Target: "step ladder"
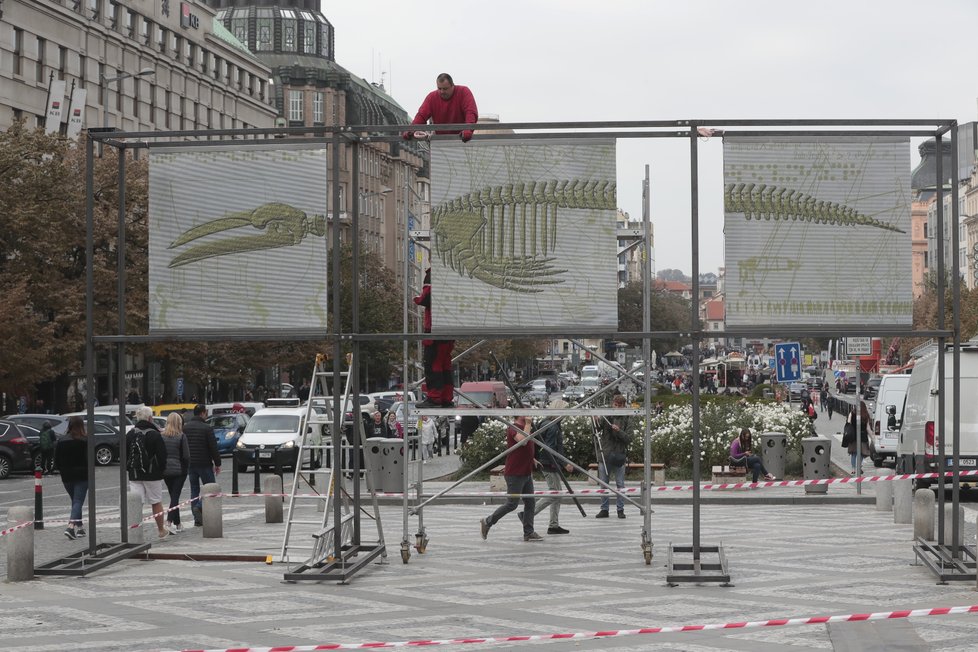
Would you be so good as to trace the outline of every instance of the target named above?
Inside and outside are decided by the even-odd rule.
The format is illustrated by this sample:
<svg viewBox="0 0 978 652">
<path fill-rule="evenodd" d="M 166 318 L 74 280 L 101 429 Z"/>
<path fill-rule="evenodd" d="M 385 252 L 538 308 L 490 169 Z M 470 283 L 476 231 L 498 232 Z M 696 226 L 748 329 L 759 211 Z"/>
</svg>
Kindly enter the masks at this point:
<svg viewBox="0 0 978 652">
<path fill-rule="evenodd" d="M 276 560 L 299 565 L 285 574 L 286 581 L 336 579 L 344 581 L 377 555 L 386 560 L 382 525 L 376 493 L 368 476 L 366 487 L 371 497 L 373 517 L 377 527 L 378 543 L 364 545 L 359 541 L 361 508 L 359 491 L 349 492 L 343 470 L 343 456 L 352 450 L 349 444 L 342 444 L 343 412 L 340 417 L 340 447 L 334 451 L 333 442 L 335 400 L 331 392 L 336 374 L 346 379 L 339 406 L 351 406 L 351 377 L 349 372 L 326 368 L 327 356 L 317 354 L 304 419 L 304 431 L 298 455 L 300 462 L 295 470 L 287 505 L 286 525 L 280 554 Z M 360 434 L 359 442 L 364 440 L 363 424 L 357 408 L 353 422 Z M 336 530 L 339 526 L 341 540 L 340 550 L 336 550 Z M 335 505 L 338 501 L 340 508 L 339 524 L 335 523 Z M 301 461 L 308 457 L 309 469 L 302 468 Z M 354 485 L 361 480 L 358 475 L 349 479 Z"/>
</svg>

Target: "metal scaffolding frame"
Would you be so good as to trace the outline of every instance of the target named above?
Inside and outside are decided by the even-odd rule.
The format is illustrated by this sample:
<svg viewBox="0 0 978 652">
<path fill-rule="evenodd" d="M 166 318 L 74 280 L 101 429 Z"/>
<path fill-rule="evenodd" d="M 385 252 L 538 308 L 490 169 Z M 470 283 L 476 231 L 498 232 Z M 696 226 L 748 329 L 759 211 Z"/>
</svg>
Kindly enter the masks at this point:
<svg viewBox="0 0 978 652">
<path fill-rule="evenodd" d="M 424 333 L 408 331 L 407 304 L 410 300 L 405 274 L 405 324 L 401 333 L 359 333 L 359 294 L 353 289 L 353 332 L 346 333 L 315 329 L 299 329 L 274 332 L 235 328 L 221 333 L 170 332 L 161 334 L 130 335 L 125 332 L 125 151 L 160 147 L 252 146 L 269 144 L 271 138 L 332 145 L 333 215 L 340 215 L 340 144 L 352 145 L 355 161 L 359 146 L 372 143 L 400 141 L 400 132 L 417 129 L 417 125 L 367 125 L 355 126 L 129 132 L 91 128 L 86 139 L 86 361 L 88 428 L 94 429 L 94 354 L 96 345 L 115 345 L 120 388 L 124 382 L 124 353 L 126 344 L 165 341 L 195 341 L 326 340 L 332 342 L 334 360 L 342 359 L 342 342 L 351 342 L 356 358 L 361 342 L 400 339 L 404 342 L 404 370 L 408 371 L 408 344 L 426 338 Z M 693 296 L 699 296 L 699 142 L 701 127 L 718 136 L 812 137 L 859 136 L 941 137 L 950 132 L 953 162 L 957 154 L 957 121 L 940 119 L 884 120 L 711 120 L 686 120 L 514 123 L 492 125 L 493 130 L 533 130 L 529 133 L 495 133 L 478 136 L 480 141 L 522 140 L 688 138 L 690 157 L 691 243 Z M 97 336 L 94 331 L 93 207 L 93 155 L 96 142 L 119 149 L 118 333 Z M 941 348 L 950 337 L 953 343 L 952 374 L 954 471 L 959 471 L 960 435 L 959 393 L 960 365 L 960 277 L 952 274 L 952 322 L 949 328 L 944 319 L 945 270 L 942 239 L 938 242 L 938 292 L 941 321 L 938 329 L 925 331 L 896 327 L 880 328 L 868 325 L 811 328 L 759 326 L 727 330 L 727 335 L 769 337 L 837 337 L 858 335 L 935 336 Z M 693 468 L 692 545 L 671 547 L 669 582 L 730 582 L 723 547 L 701 544 L 699 374 L 693 373 L 692 400 Z M 647 253 L 643 273 L 643 326 L 640 332 L 605 331 L 564 333 L 564 337 L 641 339 L 646 361 L 654 339 L 681 337 L 692 342 L 692 369 L 699 369 L 699 345 L 706 335 L 699 327 L 697 300 L 693 299 L 688 331 L 651 331 L 649 317 L 651 280 Z M 645 412 L 642 545 L 647 564 L 651 562 L 651 383 L 645 383 L 644 408 Z M 96 559 L 99 551 L 95 541 L 96 510 L 93 456 L 89 450 L 89 549 L 79 554 Z M 952 176 L 952 269 L 958 269 L 958 178 Z M 353 279 L 359 274 L 359 201 L 352 202 Z M 646 165 L 643 193 L 644 246 L 650 247 L 650 172 Z M 340 324 L 339 256 L 332 256 L 333 324 Z M 937 167 L 937 233 L 943 233 L 943 191 L 941 157 Z M 953 541 L 958 541 L 959 476 L 953 476 Z M 938 540 L 938 551 L 953 561 L 962 558 L 961 547 Z M 498 339 L 526 339 L 540 337 L 537 333 L 499 330 L 492 333 Z M 121 549 L 129 547 L 125 500 L 121 500 Z M 334 409 L 333 448 L 339 450 L 342 409 Z M 404 545 L 407 541 L 408 512 L 420 512 L 424 502 L 411 507 L 404 491 Z M 120 492 L 126 492 L 126 451 L 120 447 Z M 939 477 L 939 525 L 943 526 L 944 476 Z M 673 552 L 692 553 L 692 563 L 672 563 Z M 939 358 L 939 391 L 945 395 L 944 360 Z M 703 552 L 719 552 L 720 564 L 704 563 Z M 471 333 L 438 333 L 444 340 L 471 337 Z M 339 228 L 332 229 L 332 250 L 339 251 Z M 440 130 L 460 130 L 471 125 L 439 125 Z M 334 382 L 334 398 L 343 394 L 338 377 Z M 354 487 L 354 509 L 359 510 L 360 492 Z M 77 566 L 78 554 L 65 559 Z M 942 401 L 940 435 L 944 442 Z M 945 471 L 946 461 L 942 454 L 939 471 Z M 405 219 L 405 248 L 410 237 Z M 336 551 L 342 547 L 337 529 Z M 120 394 L 120 411 L 124 411 L 124 397 Z M 581 414 L 596 414 L 594 410 L 582 409 Z M 432 136 L 434 140 L 451 136 Z"/>
</svg>

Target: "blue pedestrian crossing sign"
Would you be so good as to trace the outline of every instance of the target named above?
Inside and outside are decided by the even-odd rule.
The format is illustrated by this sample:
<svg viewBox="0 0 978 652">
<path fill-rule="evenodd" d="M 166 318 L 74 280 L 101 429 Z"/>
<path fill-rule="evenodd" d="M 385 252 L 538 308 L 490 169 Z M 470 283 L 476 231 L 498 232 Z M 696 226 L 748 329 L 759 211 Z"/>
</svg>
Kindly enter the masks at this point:
<svg viewBox="0 0 978 652">
<path fill-rule="evenodd" d="M 775 344 L 775 353 L 776 379 L 778 383 L 787 383 L 801 380 L 801 366 L 800 362 L 801 352 L 800 346 L 798 342 L 787 342 L 785 343 Z"/>
</svg>

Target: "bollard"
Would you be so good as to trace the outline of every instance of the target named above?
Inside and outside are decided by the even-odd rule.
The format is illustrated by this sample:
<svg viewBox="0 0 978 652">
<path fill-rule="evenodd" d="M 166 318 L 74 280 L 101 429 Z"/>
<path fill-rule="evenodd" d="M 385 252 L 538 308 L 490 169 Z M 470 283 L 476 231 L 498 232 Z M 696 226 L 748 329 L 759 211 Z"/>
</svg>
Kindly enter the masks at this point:
<svg viewBox="0 0 978 652">
<path fill-rule="evenodd" d="M 220 495 L 211 495 L 214 494 L 220 494 L 220 486 L 216 483 L 210 483 L 203 486 L 201 490 L 202 498 L 203 538 L 223 538 L 222 499 Z"/>
<path fill-rule="evenodd" d="M 277 475 L 271 475 L 264 478 L 264 494 L 275 494 L 265 496 L 265 519 L 266 523 L 283 523 L 283 502 L 281 494 L 283 493 L 283 481 L 281 477 Z"/>
<path fill-rule="evenodd" d="M 879 482 L 874 483 L 876 492 L 876 511 L 893 511 L 893 484 L 889 481 Z"/>
<path fill-rule="evenodd" d="M 918 490 L 913 497 L 913 520 L 914 540 L 921 539 L 928 541 L 933 541 L 935 532 L 935 506 L 936 498 L 934 493 L 929 490 Z"/>
<path fill-rule="evenodd" d="M 30 527 L 25 527 L 7 535 L 7 581 L 28 581 L 34 579 L 34 529 Z M 31 508 L 23 506 L 16 506 L 8 508 L 7 515 L 7 521 L 10 526 L 35 520 Z"/>
<path fill-rule="evenodd" d="M 893 499 L 893 522 L 897 524 L 909 524 L 913 522 L 912 513 L 912 480 L 907 479 L 893 480 L 894 501 Z"/>
<path fill-rule="evenodd" d="M 254 493 L 260 493 L 260 478 L 261 466 L 258 462 L 258 453 L 256 450 L 255 455 L 254 480 L 253 489 Z"/>
<path fill-rule="evenodd" d="M 34 472 L 35 483 L 34 530 L 44 530 L 43 515 L 43 500 L 42 477 L 42 471 L 39 466 Z"/>
<path fill-rule="evenodd" d="M 953 504 L 947 501 L 944 506 L 943 536 L 942 538 L 944 545 L 949 546 L 957 545 L 959 547 L 963 545 L 964 519 L 964 510 L 959 504 L 958 516 L 959 514 L 958 525 L 958 538 L 956 542 L 952 541 L 953 527 Z"/>
<path fill-rule="evenodd" d="M 239 468 L 238 455 L 237 451 L 232 451 L 232 494 L 239 495 Z"/>
<path fill-rule="evenodd" d="M 143 530 L 141 526 L 142 514 L 142 502 L 140 494 L 129 491 L 126 497 L 127 503 L 128 531 L 128 539 L 129 543 L 144 543 L 145 540 Z"/>
</svg>

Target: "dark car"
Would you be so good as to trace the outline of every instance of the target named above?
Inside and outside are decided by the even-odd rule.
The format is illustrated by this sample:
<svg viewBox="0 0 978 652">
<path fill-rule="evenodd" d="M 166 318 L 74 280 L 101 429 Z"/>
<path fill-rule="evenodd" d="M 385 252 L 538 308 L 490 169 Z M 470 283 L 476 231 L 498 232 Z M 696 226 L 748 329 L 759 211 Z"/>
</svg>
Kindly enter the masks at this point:
<svg viewBox="0 0 978 652">
<path fill-rule="evenodd" d="M 117 430 L 105 423 L 96 420 L 94 434 L 94 458 L 97 465 L 106 466 L 119 459 L 119 436 Z M 30 443 L 35 466 L 40 466 L 40 431 L 34 427 L 21 424 L 20 428 Z M 54 429 L 59 439 L 63 439 L 65 435 Z"/>
<path fill-rule="evenodd" d="M 248 415 L 244 413 L 230 413 L 211 416 L 205 420 L 213 428 L 219 454 L 232 454 L 239 439 L 249 421 Z"/>
<path fill-rule="evenodd" d="M 14 414 L 1 417 L 4 419 L 13 421 L 19 425 L 27 425 L 38 431 L 42 428 L 44 422 L 47 421 L 51 426 L 57 436 L 64 435 L 67 429 L 68 417 L 50 414 Z"/>
<path fill-rule="evenodd" d="M 5 479 L 15 472 L 33 472 L 34 466 L 30 444 L 16 423 L 8 420 L 0 420 L 0 479 Z"/>
<path fill-rule="evenodd" d="M 579 402 L 588 396 L 589 393 L 586 388 L 579 385 L 573 385 L 565 389 L 562 395 L 564 400 L 570 403 L 575 403 Z"/>
</svg>

